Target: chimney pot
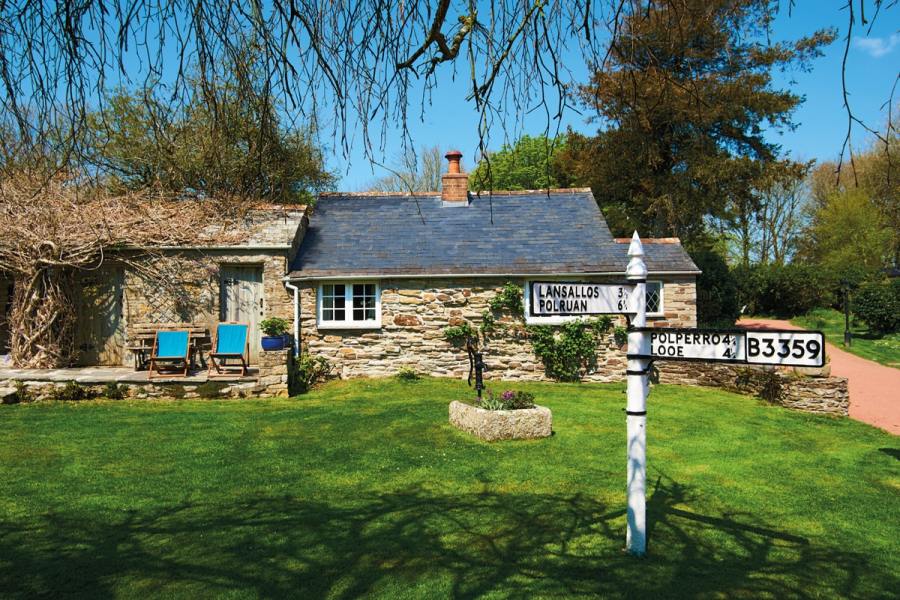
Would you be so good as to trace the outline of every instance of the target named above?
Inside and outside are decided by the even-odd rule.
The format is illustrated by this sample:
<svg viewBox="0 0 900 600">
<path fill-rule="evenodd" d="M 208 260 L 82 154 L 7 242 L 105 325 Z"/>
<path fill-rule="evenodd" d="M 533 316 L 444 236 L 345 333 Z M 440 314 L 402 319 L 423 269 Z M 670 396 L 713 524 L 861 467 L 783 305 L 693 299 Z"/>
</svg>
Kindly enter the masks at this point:
<svg viewBox="0 0 900 600">
<path fill-rule="evenodd" d="M 442 177 L 442 200 L 445 204 L 465 206 L 468 201 L 468 176 L 460 170 L 460 161 L 462 157 L 462 153 L 457 150 L 451 150 L 444 155 L 448 162 L 448 171 Z"/>
</svg>

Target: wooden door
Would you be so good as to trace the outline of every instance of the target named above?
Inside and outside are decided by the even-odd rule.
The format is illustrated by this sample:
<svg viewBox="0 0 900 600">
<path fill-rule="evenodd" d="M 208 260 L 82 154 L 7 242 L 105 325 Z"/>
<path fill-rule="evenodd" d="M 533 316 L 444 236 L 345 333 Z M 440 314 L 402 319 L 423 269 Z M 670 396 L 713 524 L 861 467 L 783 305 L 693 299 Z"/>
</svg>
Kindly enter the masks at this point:
<svg viewBox="0 0 900 600">
<path fill-rule="evenodd" d="M 123 271 L 121 267 L 111 266 L 83 273 L 80 280 L 76 329 L 76 341 L 80 365 L 93 365 L 116 366 L 124 364 L 125 326 L 123 310 Z"/>
<path fill-rule="evenodd" d="M 256 362 L 260 348 L 260 333 L 259 326 L 264 310 L 264 301 L 261 266 L 223 265 L 221 269 L 221 320 L 226 321 L 245 323 L 249 324 L 248 338 L 250 349 L 250 362 Z"/>
</svg>

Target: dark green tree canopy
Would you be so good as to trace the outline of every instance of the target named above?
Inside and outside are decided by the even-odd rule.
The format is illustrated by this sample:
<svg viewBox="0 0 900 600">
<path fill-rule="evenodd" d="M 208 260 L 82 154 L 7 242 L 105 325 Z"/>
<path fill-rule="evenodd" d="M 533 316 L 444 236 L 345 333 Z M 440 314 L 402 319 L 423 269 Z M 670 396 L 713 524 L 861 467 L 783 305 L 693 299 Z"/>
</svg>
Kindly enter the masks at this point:
<svg viewBox="0 0 900 600">
<path fill-rule="evenodd" d="M 310 128 L 286 127 L 281 124 L 273 99 L 269 95 L 238 86 L 235 79 L 227 79 L 216 88 L 217 97 L 214 111 L 198 99 L 182 109 L 175 109 L 146 95 L 121 91 L 109 96 L 103 116 L 94 113 L 89 120 L 90 150 L 89 163 L 106 175 L 112 185 L 132 189 L 157 188 L 177 194 L 188 192 L 213 196 L 224 195 L 278 202 L 309 202 L 316 192 L 333 182 L 333 177 L 327 170 L 322 152 L 315 142 L 314 133 Z"/>
<path fill-rule="evenodd" d="M 612 41 L 607 60 L 594 65 L 590 83 L 580 88 L 581 101 L 593 110 L 605 128 L 594 137 L 570 136 L 567 160 L 575 180 L 592 187 L 614 231 L 624 234 L 636 228 L 646 235 L 676 235 L 690 240 L 703 234 L 708 219 L 730 219 L 736 203 L 752 200 L 755 183 L 780 161 L 780 148 L 764 138 L 765 129 L 792 127 L 791 114 L 803 99 L 792 92 L 773 87 L 772 70 L 784 68 L 808 69 L 812 60 L 836 37 L 834 31 L 821 31 L 793 42 L 767 43 L 764 32 L 771 17 L 770 3 L 764 0 L 680 0 L 649 5 L 645 13 L 624 18 L 621 33 Z"/>
<path fill-rule="evenodd" d="M 511 190 L 540 189 L 566 187 L 571 183 L 569 174 L 558 158 L 565 152 L 567 141 L 566 135 L 552 140 L 545 135 L 532 136 L 524 135 L 513 145 L 505 144 L 499 151 L 488 153 L 487 157 L 482 159 L 469 177 L 470 190 Z"/>
</svg>

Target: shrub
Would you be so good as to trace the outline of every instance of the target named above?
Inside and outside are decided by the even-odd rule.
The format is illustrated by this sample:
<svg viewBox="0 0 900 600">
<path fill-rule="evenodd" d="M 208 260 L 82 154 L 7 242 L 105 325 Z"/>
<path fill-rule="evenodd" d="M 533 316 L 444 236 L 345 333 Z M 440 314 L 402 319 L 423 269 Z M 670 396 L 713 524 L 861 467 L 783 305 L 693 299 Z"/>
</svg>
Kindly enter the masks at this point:
<svg viewBox="0 0 900 600">
<path fill-rule="evenodd" d="M 489 390 L 486 396 L 476 401 L 476 406 L 488 410 L 516 410 L 534 408 L 535 406 L 533 394 L 527 392 L 511 390 L 507 390 L 498 396 Z"/>
<path fill-rule="evenodd" d="M 126 394 L 126 386 L 121 386 L 115 382 L 109 382 L 104 386 L 103 397 L 114 400 L 120 400 L 124 398 Z"/>
<path fill-rule="evenodd" d="M 491 309 L 497 311 L 506 310 L 518 317 L 522 316 L 524 312 L 523 293 L 521 286 L 511 282 L 507 282 L 501 289 L 496 296 L 491 299 L 489 303 Z"/>
<path fill-rule="evenodd" d="M 502 399 L 507 410 L 513 410 L 535 408 L 534 395 L 527 392 L 521 391 L 505 390 L 501 396 Z"/>
<path fill-rule="evenodd" d="M 403 366 L 398 369 L 395 375 L 397 379 L 403 382 L 413 382 L 417 381 L 421 378 L 414 368 L 407 366 Z"/>
<path fill-rule="evenodd" d="M 461 325 L 444 328 L 443 333 L 445 339 L 452 344 L 459 345 L 465 343 L 467 338 L 476 336 L 476 332 L 468 322 L 466 322 Z"/>
<path fill-rule="evenodd" d="M 697 320 L 700 325 L 706 325 L 726 323 L 733 324 L 740 314 L 740 306 L 738 298 L 738 286 L 734 275 L 729 269 L 723 257 L 710 244 L 703 244 L 696 247 L 691 248 L 689 253 L 693 261 L 702 272 L 697 278 L 696 284 L 697 294 Z"/>
<path fill-rule="evenodd" d="M 323 356 L 310 356 L 308 352 L 304 352 L 300 357 L 295 364 L 293 382 L 293 388 L 292 393 L 302 394 L 307 392 L 318 383 L 327 380 L 332 374 L 333 370 L 333 366 L 327 358 Z"/>
<path fill-rule="evenodd" d="M 50 394 L 50 398 L 57 401 L 79 401 L 92 398 L 95 395 L 87 388 L 74 381 L 68 381 L 63 387 L 54 389 Z"/>
<path fill-rule="evenodd" d="M 900 280 L 895 280 L 890 283 L 870 283 L 862 285 L 852 299 L 852 309 L 855 315 L 867 323 L 870 329 L 874 332 L 882 334 L 896 332 L 900 327 Z"/>
<path fill-rule="evenodd" d="M 627 342 L 628 334 L 627 328 L 622 326 L 617 326 L 614 330 L 613 334 L 616 345 L 620 347 L 624 346 Z"/>
<path fill-rule="evenodd" d="M 259 326 L 265 335 L 274 337 L 281 336 L 286 334 L 290 325 L 288 321 L 282 318 L 276 317 L 270 317 L 260 322 Z"/>
<path fill-rule="evenodd" d="M 590 322 L 580 320 L 565 323 L 556 330 L 550 326 L 530 326 L 528 330 L 534 352 L 541 360 L 548 376 L 559 381 L 579 381 L 584 373 L 593 369 L 596 364 L 597 326 Z"/>
<path fill-rule="evenodd" d="M 835 282 L 833 273 L 816 266 L 796 264 L 786 265 L 759 265 L 747 268 L 743 267 L 734 269 L 733 274 L 737 283 L 737 294 L 739 302 L 745 309 L 745 314 L 768 314 L 786 317 L 791 317 L 805 314 L 814 309 L 831 306 L 834 301 Z"/>
</svg>

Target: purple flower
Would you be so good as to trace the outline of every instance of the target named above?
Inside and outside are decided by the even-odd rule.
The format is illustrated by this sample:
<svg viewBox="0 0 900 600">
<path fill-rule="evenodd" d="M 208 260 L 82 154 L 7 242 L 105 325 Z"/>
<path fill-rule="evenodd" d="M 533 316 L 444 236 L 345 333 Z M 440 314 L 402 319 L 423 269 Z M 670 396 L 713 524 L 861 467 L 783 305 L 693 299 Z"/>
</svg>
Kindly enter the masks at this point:
<svg viewBox="0 0 900 600">
<path fill-rule="evenodd" d="M 515 394 L 515 392 L 511 390 L 506 390 L 502 395 L 502 399 L 506 401 L 508 401 L 514 398 Z"/>
</svg>

